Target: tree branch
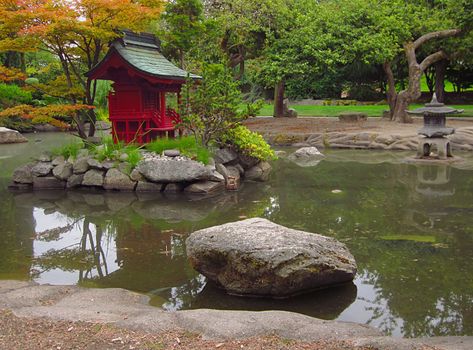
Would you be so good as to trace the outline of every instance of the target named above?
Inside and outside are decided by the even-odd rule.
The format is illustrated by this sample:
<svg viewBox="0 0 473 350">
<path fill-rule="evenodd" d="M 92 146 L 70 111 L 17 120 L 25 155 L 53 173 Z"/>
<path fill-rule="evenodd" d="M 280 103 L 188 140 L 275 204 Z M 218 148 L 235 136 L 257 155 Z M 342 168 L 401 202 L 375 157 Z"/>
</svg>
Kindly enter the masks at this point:
<svg viewBox="0 0 473 350">
<path fill-rule="evenodd" d="M 450 30 L 445 30 L 434 32 L 428 33 L 424 35 L 423 35 L 416 40 L 415 40 L 413 44 L 415 49 L 419 48 L 422 45 L 426 42 L 431 40 L 434 39 L 440 39 L 454 36 L 459 34 L 462 31 L 459 29 L 448 29 Z"/>
<path fill-rule="evenodd" d="M 424 71 L 430 66 L 440 60 L 445 59 L 448 57 L 446 53 L 442 50 L 439 51 L 434 53 L 426 57 L 420 64 L 420 68 L 423 72 Z"/>
</svg>

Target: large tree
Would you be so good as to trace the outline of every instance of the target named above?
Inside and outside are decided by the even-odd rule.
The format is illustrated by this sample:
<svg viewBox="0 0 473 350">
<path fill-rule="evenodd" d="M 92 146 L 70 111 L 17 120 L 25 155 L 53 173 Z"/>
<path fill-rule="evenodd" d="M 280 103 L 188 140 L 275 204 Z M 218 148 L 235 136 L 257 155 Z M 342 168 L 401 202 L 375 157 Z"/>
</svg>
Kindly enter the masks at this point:
<svg viewBox="0 0 473 350">
<path fill-rule="evenodd" d="M 1 21 L 0 26 L 11 34 L 0 38 L 0 51 L 23 51 L 46 50 L 55 55 L 62 67 L 62 76 L 56 79 L 56 83 L 63 83 L 64 89 L 75 92 L 65 96 L 71 105 L 80 103 L 92 106 L 94 102 L 96 93 L 96 83 L 87 79 L 83 74 L 96 65 L 103 56 L 109 42 L 120 35 L 119 29 L 143 30 L 154 21 L 161 10 L 161 2 L 157 0 L 144 0 L 140 1 L 124 0 L 38 0 L 33 2 L 21 1 L 3 1 L 0 8 Z M 94 136 L 96 116 L 93 109 L 87 109 L 85 113 L 77 113 L 74 117 L 80 136 L 86 139 L 87 135 L 84 129 L 84 123 L 90 121 L 91 125 L 88 136 Z"/>
</svg>

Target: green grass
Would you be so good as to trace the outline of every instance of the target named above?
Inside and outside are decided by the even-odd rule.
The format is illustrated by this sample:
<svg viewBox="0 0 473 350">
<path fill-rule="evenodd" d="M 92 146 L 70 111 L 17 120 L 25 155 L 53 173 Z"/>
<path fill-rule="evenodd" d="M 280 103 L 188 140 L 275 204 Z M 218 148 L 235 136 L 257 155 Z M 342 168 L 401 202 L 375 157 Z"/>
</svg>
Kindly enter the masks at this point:
<svg viewBox="0 0 473 350">
<path fill-rule="evenodd" d="M 67 159 L 70 157 L 76 158 L 80 150 L 84 148 L 84 143 L 81 141 L 75 141 L 58 148 L 55 148 L 52 152 L 52 154 L 58 156 L 60 155 Z"/>
<path fill-rule="evenodd" d="M 384 110 L 388 110 L 390 108 L 386 105 L 367 105 L 345 106 L 332 106 L 296 105 L 290 107 L 295 109 L 298 113 L 299 116 L 314 117 L 335 117 L 344 112 L 361 112 L 365 113 L 370 117 L 381 117 Z M 454 116 L 459 117 L 473 117 L 473 105 L 454 105 L 453 107 L 465 110 L 464 113 Z M 265 116 L 273 116 L 273 104 L 264 104 L 258 115 Z M 414 109 L 423 106 L 419 104 L 412 104 L 409 109 Z"/>
<path fill-rule="evenodd" d="M 208 149 L 197 143 L 196 139 L 190 135 L 185 137 L 177 138 L 174 139 L 168 138 L 157 139 L 154 141 L 145 145 L 145 148 L 150 151 L 160 154 L 165 150 L 172 149 L 176 149 L 180 151 L 182 155 L 184 155 L 192 159 L 195 159 L 205 164 L 208 164 L 210 157 L 210 153 Z"/>
</svg>

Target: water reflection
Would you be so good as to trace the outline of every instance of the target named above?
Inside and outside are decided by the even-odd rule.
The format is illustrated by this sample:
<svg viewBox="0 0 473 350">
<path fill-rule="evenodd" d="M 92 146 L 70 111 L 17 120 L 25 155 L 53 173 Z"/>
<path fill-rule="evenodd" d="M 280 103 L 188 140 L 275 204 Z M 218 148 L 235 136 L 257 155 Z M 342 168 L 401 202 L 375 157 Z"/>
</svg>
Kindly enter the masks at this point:
<svg viewBox="0 0 473 350">
<path fill-rule="evenodd" d="M 0 236 L 0 278 L 32 279 L 41 283 L 72 284 L 95 287 L 120 287 L 149 294 L 152 304 L 171 310 L 194 308 L 214 308 L 255 310 L 278 309 L 294 311 L 318 317 L 368 323 L 381 329 L 388 334 L 411 336 L 473 334 L 473 209 L 471 161 L 451 166 L 420 166 L 403 162 L 407 154 L 397 153 L 339 151 L 329 153 L 326 159 L 314 168 L 301 168 L 283 159 L 274 164 L 274 176 L 268 184 L 246 184 L 241 191 L 198 201 L 192 198 L 158 195 L 71 191 L 12 193 L 6 190 L 8 176 L 0 177 Z M 185 255 L 185 240 L 189 233 L 198 229 L 253 216 L 261 216 L 286 226 L 332 236 L 346 243 L 355 256 L 359 266 L 359 272 L 353 284 L 321 291 L 285 301 L 258 299 L 244 299 L 228 296 L 190 268 Z"/>
</svg>

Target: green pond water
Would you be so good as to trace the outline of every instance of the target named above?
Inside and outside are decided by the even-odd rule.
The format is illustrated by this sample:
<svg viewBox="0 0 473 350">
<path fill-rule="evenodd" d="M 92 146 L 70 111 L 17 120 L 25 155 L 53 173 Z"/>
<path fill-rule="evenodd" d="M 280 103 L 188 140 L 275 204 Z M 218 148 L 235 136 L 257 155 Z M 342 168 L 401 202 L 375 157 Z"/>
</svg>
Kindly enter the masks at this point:
<svg viewBox="0 0 473 350">
<path fill-rule="evenodd" d="M 287 310 L 325 319 L 335 319 L 370 324 L 388 334 L 411 337 L 439 335 L 473 335 L 473 157 L 465 153 L 456 153 L 465 160 L 452 166 L 407 164 L 404 159 L 412 153 L 391 153 L 367 151 L 327 151 L 327 158 L 314 167 L 302 168 L 284 159 L 276 160 L 271 181 L 267 183 L 246 183 L 240 191 L 206 199 L 196 200 L 184 196 L 138 195 L 127 193 L 83 192 L 79 191 L 11 192 L 7 189 L 13 169 L 44 151 L 68 142 L 70 138 L 63 134 L 32 134 L 28 144 L 0 145 L 0 279 L 32 280 L 44 284 L 76 284 L 87 287 L 120 287 L 150 295 L 150 304 L 170 310 L 205 308 L 258 310 Z M 347 244 L 357 261 L 359 270 L 354 283 L 286 300 L 248 299 L 228 296 L 210 284 L 189 266 L 185 253 L 185 239 L 194 230 L 255 216 L 263 217 L 286 226 L 334 237 Z"/>
</svg>

